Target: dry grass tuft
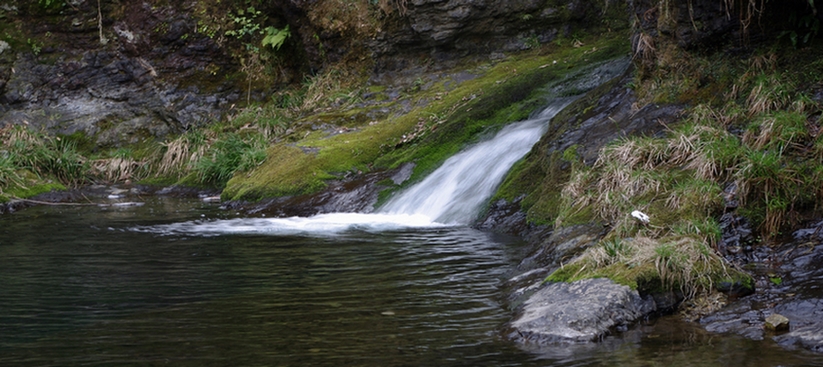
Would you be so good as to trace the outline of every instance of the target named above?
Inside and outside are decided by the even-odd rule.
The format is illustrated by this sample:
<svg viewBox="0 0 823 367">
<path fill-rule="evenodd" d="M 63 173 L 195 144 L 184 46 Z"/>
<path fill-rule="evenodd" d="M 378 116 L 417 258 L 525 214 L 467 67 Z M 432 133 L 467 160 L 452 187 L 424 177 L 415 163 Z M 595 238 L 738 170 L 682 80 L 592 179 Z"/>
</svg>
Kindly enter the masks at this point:
<svg viewBox="0 0 823 367">
<path fill-rule="evenodd" d="M 640 60 L 643 64 L 643 65 L 648 67 L 653 66 L 657 56 L 657 52 L 654 39 L 651 35 L 642 32 L 637 35 L 637 40 L 634 46 L 634 60 Z"/>
<path fill-rule="evenodd" d="M 743 33 L 747 34 L 748 30 L 752 25 L 754 21 L 760 19 L 765 8 L 765 4 L 767 0 L 723 0 L 723 4 L 725 7 L 727 15 L 730 19 L 732 13 L 737 12 Z"/>
<path fill-rule="evenodd" d="M 163 175 L 169 175 L 174 174 L 182 176 L 191 171 L 195 163 L 201 159 L 207 149 L 207 145 L 201 143 L 197 137 L 193 137 L 189 135 L 185 135 L 163 144 L 165 150 L 157 169 L 158 174 Z"/>
<path fill-rule="evenodd" d="M 775 53 L 771 52 L 771 53 L 759 55 L 755 55 L 748 60 L 749 67 L 749 71 L 744 75 L 744 79 L 748 75 L 755 75 L 769 72 L 773 72 L 776 70 L 778 63 L 778 58 Z"/>
<path fill-rule="evenodd" d="M 310 9 L 306 12 L 311 22 L 323 30 L 343 35 L 353 35 L 361 37 L 367 37 L 375 35 L 379 28 L 378 16 L 373 12 L 379 10 L 372 7 L 369 1 L 325 0 L 314 1 Z M 383 8 L 389 9 L 391 5 L 387 3 L 379 8 L 384 12 Z M 398 3 L 405 6 L 406 2 L 401 0 Z"/>
<path fill-rule="evenodd" d="M 313 111 L 317 112 L 334 109 L 344 109 L 349 105 L 358 101 L 360 91 L 354 87 L 361 76 L 354 71 L 348 70 L 332 70 L 316 76 L 311 81 L 307 88 L 302 103 L 299 107 L 298 111 L 305 112 Z"/>
<path fill-rule="evenodd" d="M 405 16 L 408 10 L 408 0 L 378 0 L 377 5 L 380 9 L 385 15 L 390 15 L 396 10 L 401 16 Z"/>
<path fill-rule="evenodd" d="M 145 168 L 147 163 L 129 158 L 119 157 L 113 157 L 115 158 L 100 159 L 92 161 L 91 164 L 92 173 L 96 176 L 101 178 L 108 183 L 123 182 L 131 180 L 137 180 L 143 178 L 141 175 L 141 169 Z"/>
<path fill-rule="evenodd" d="M 753 87 L 747 99 L 748 111 L 750 116 L 769 113 L 787 108 L 791 102 L 791 98 L 789 92 L 791 86 L 785 85 L 778 80 L 773 78 L 769 78 L 760 81 Z"/>
<path fill-rule="evenodd" d="M 668 206 L 673 209 L 680 206 L 678 198 L 673 198 L 671 193 L 678 193 L 677 188 L 692 181 L 682 181 L 680 172 L 690 172 L 696 179 L 711 181 L 730 175 L 730 169 L 736 165 L 739 153 L 735 140 L 726 130 L 697 124 L 686 124 L 669 132 L 667 139 L 638 138 L 625 139 L 603 148 L 598 159 L 590 170 L 576 171 L 561 191 L 561 197 L 567 210 L 557 218 L 556 225 L 566 222 L 568 216 L 590 206 L 600 219 L 608 223 L 618 223 L 628 212 L 641 207 L 651 205 L 657 198 L 668 198 Z M 717 203 L 714 198 L 706 196 L 694 196 L 702 202 L 690 206 L 705 204 L 713 206 Z"/>
<path fill-rule="evenodd" d="M 717 281 L 734 278 L 734 272 L 700 237 L 688 236 L 668 236 L 660 238 L 639 235 L 632 238 L 605 240 L 587 249 L 572 263 L 577 266 L 567 267 L 576 269 L 573 273 L 565 274 L 569 281 L 594 276 L 605 276 L 634 287 L 653 287 L 644 291 L 678 290 L 688 299 L 710 292 Z"/>
</svg>

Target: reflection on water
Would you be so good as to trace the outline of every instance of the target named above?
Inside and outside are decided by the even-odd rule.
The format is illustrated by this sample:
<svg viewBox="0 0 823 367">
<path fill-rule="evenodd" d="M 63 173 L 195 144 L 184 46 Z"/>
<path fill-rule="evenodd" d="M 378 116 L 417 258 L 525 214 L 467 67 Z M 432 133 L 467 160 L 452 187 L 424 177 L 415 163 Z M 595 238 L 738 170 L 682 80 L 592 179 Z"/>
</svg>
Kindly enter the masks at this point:
<svg viewBox="0 0 823 367">
<path fill-rule="evenodd" d="M 511 275 L 522 245 L 518 242 L 462 227 L 443 227 L 377 230 L 355 226 L 332 235 L 254 233 L 201 236 L 184 231 L 163 231 L 175 223 L 222 225 L 244 223 L 205 204 L 156 199 L 139 208 L 69 208 L 37 207 L 0 218 L 0 366 L 133 365 L 236 366 L 611 366 L 822 365 L 823 358 L 805 353 L 788 353 L 767 343 L 709 334 L 670 318 L 639 327 L 619 338 L 607 338 L 603 343 L 532 350 L 521 350 L 499 336 L 499 330 L 512 314 L 499 300 L 499 284 Z"/>
</svg>

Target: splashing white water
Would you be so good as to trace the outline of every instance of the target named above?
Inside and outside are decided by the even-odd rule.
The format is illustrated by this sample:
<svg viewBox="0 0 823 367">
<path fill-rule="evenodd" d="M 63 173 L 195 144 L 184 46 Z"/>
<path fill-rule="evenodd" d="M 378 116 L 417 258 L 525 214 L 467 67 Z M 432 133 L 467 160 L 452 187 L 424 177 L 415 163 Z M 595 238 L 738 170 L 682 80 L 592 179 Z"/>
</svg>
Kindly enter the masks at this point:
<svg viewBox="0 0 823 367">
<path fill-rule="evenodd" d="M 138 227 L 132 229 L 139 232 L 156 233 L 166 235 L 193 235 L 208 236 L 226 234 L 300 235 L 330 235 L 352 230 L 360 230 L 370 232 L 381 232 L 395 230 L 415 228 L 432 228 L 441 227 L 445 225 L 434 222 L 429 218 L 423 215 L 415 215 L 399 214 L 395 215 L 379 214 L 344 213 L 331 213 L 305 217 L 273 218 L 241 218 L 222 220 L 214 220 L 192 221 L 147 227 Z"/>
<path fill-rule="evenodd" d="M 546 131 L 548 121 L 573 100 L 573 98 L 557 99 L 536 118 L 511 124 L 500 131 L 493 139 L 479 143 L 450 158 L 439 168 L 423 180 L 392 199 L 379 211 L 382 213 L 423 215 L 442 223 L 465 225 L 474 220 L 481 208 L 493 193 L 513 164 L 524 156 Z"/>
</svg>

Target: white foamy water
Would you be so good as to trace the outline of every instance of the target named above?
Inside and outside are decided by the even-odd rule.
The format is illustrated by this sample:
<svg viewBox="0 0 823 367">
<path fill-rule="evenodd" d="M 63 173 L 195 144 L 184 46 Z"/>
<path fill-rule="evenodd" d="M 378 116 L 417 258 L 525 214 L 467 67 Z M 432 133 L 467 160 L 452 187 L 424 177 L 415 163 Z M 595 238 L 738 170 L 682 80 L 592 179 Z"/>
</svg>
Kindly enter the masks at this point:
<svg viewBox="0 0 823 367">
<path fill-rule="evenodd" d="M 305 217 L 271 218 L 241 218 L 221 220 L 201 220 L 134 228 L 135 231 L 155 233 L 167 235 L 200 235 L 205 236 L 227 234 L 314 235 L 334 234 L 351 230 L 358 230 L 370 232 L 379 232 L 404 229 L 445 227 L 445 225 L 433 221 L 425 215 L 341 213 L 331 213 Z"/>
<path fill-rule="evenodd" d="M 497 188 L 513 164 L 525 155 L 547 130 L 549 120 L 571 102 L 575 98 L 562 98 L 556 100 L 535 118 L 511 124 L 503 129 L 492 139 L 475 145 L 446 160 L 444 164 L 423 180 L 390 200 L 379 212 L 399 215 L 399 213 L 424 215 L 442 223 L 466 225 L 473 221 L 480 210 Z"/>
</svg>

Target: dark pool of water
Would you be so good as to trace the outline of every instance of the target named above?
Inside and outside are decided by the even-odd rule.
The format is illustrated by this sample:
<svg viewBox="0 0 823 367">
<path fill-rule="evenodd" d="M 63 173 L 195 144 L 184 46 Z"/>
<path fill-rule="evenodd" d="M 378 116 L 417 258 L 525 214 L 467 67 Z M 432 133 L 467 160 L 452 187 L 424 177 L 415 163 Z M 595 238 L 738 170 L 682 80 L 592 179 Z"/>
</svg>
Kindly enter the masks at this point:
<svg viewBox="0 0 823 367">
<path fill-rule="evenodd" d="M 514 274 L 514 266 L 524 250 L 522 242 L 462 227 L 383 231 L 350 230 L 335 234 L 299 235 L 242 234 L 203 236 L 134 230 L 169 223 L 231 217 L 213 205 L 152 197 L 145 206 L 120 208 L 80 207 L 37 207 L 0 217 L 0 366 L 558 366 L 758 366 L 823 365 L 823 357 L 800 351 L 784 351 L 769 341 L 756 342 L 730 336 L 708 334 L 695 326 L 670 317 L 641 325 L 619 337 L 607 338 L 603 343 L 528 350 L 501 339 L 499 329 L 512 315 L 500 299 L 500 283 Z"/>
</svg>

